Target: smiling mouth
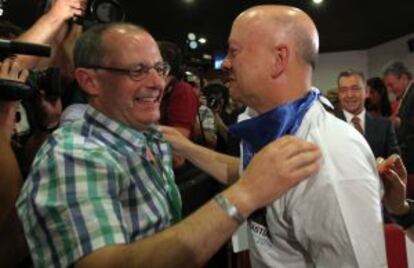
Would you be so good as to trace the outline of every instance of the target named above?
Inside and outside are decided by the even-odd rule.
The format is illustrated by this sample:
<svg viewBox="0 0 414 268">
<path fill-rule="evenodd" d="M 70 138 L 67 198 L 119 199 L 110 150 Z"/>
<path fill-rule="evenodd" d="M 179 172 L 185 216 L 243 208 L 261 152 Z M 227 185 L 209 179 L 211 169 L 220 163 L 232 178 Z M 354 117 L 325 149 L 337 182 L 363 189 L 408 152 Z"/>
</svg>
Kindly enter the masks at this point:
<svg viewBox="0 0 414 268">
<path fill-rule="evenodd" d="M 154 96 L 140 97 L 136 97 L 135 100 L 136 102 L 145 103 L 159 103 L 161 100 L 162 95 L 160 93 L 158 96 Z"/>
<path fill-rule="evenodd" d="M 146 97 L 148 98 L 137 98 L 134 100 L 140 102 L 153 103 L 158 102 L 159 98 L 153 98 L 155 97 L 150 98 Z"/>
<path fill-rule="evenodd" d="M 354 105 L 358 104 L 358 102 L 346 102 L 350 105 Z"/>
</svg>

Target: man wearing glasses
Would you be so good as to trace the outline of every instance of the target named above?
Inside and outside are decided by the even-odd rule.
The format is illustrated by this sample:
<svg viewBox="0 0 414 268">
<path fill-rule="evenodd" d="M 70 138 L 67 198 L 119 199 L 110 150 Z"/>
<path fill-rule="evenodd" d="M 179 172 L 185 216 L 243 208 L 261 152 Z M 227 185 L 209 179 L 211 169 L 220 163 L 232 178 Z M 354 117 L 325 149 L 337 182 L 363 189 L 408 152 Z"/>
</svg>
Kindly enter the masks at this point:
<svg viewBox="0 0 414 268">
<path fill-rule="evenodd" d="M 171 149 L 155 125 L 160 116 L 159 105 L 162 97 L 169 68 L 163 61 L 156 43 L 147 31 L 137 26 L 123 23 L 96 26 L 84 33 L 77 42 L 74 53 L 75 76 L 79 84 L 88 95 L 88 105 L 83 117 L 65 124 L 53 133 L 37 154 L 30 174 L 18 199 L 17 206 L 35 267 L 201 267 L 252 212 L 268 204 L 302 179 L 317 171 L 320 152 L 316 146 L 292 137 L 286 137 L 272 143 L 257 154 L 237 182 L 228 188 L 189 217 L 181 221 L 181 199 L 174 180 Z"/>
</svg>

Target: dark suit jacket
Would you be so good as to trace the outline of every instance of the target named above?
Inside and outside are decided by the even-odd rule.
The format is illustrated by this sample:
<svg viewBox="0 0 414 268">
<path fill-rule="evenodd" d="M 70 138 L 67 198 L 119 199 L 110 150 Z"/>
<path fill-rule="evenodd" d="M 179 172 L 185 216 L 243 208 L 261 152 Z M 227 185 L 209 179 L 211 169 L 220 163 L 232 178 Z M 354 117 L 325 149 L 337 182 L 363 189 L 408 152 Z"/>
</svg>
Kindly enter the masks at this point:
<svg viewBox="0 0 414 268">
<path fill-rule="evenodd" d="M 371 148 L 373 152 L 375 157 L 381 157 L 386 158 L 394 153 L 400 154 L 400 149 L 398 145 L 397 137 L 394 129 L 390 120 L 386 118 L 380 117 L 375 117 L 366 112 L 365 117 L 365 129 L 364 136 Z M 346 121 L 345 116 L 342 110 L 335 114 L 339 118 Z"/>
<path fill-rule="evenodd" d="M 408 90 L 402 101 L 398 114 L 401 120 L 401 124 L 397 131 L 397 135 L 398 139 L 401 149 L 402 153 L 402 157 L 406 166 L 408 173 L 414 173 L 414 84 L 412 84 Z"/>
</svg>

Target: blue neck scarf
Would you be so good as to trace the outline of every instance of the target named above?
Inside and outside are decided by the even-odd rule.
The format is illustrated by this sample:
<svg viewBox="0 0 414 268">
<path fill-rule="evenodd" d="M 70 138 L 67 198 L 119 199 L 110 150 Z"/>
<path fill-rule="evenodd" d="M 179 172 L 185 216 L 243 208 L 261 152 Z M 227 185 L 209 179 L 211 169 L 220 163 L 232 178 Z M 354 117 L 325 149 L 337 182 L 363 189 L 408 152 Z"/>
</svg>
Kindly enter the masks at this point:
<svg viewBox="0 0 414 268">
<path fill-rule="evenodd" d="M 305 97 L 280 106 L 272 110 L 260 115 L 233 125 L 229 129 L 230 133 L 242 140 L 243 152 L 243 167 L 245 168 L 255 153 L 256 153 L 266 145 L 271 142 L 282 136 L 295 133 L 301 124 L 305 114 L 315 100 L 319 97 L 320 93 L 312 89 Z"/>
</svg>

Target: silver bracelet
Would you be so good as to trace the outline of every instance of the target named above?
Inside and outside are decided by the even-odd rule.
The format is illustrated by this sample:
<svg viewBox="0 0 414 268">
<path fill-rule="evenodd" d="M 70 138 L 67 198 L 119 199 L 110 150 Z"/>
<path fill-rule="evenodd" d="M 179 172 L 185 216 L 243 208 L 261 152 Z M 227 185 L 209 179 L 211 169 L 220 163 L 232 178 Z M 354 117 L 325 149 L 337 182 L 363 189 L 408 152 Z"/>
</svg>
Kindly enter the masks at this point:
<svg viewBox="0 0 414 268">
<path fill-rule="evenodd" d="M 243 223 L 245 220 L 245 219 L 240 213 L 236 206 L 235 206 L 225 197 L 220 193 L 214 197 L 214 201 L 226 212 L 226 214 L 236 221 L 239 225 Z"/>
</svg>

